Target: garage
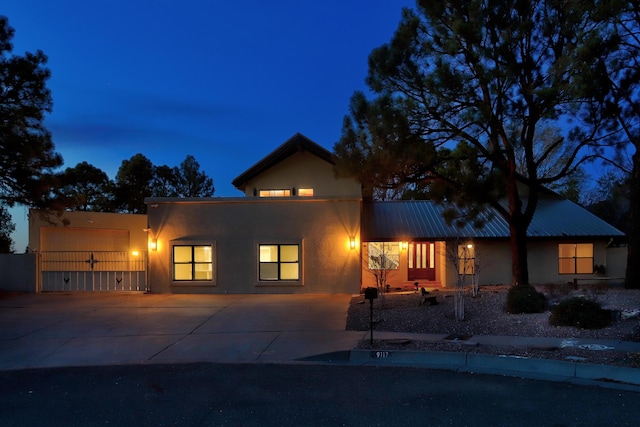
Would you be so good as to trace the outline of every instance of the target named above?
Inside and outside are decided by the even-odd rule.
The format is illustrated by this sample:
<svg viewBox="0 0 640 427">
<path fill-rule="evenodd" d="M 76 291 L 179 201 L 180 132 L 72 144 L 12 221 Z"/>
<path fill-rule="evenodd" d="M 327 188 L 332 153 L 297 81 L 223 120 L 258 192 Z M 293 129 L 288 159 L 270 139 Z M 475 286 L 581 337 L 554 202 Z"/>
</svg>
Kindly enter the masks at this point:
<svg viewBox="0 0 640 427">
<path fill-rule="evenodd" d="M 39 291 L 87 291 L 91 292 L 110 291 L 147 291 L 147 283 L 146 216 L 100 213 L 69 212 L 59 224 L 39 223 L 35 230 L 32 243 L 30 230 L 30 247 L 38 254 L 39 284 Z"/>
</svg>

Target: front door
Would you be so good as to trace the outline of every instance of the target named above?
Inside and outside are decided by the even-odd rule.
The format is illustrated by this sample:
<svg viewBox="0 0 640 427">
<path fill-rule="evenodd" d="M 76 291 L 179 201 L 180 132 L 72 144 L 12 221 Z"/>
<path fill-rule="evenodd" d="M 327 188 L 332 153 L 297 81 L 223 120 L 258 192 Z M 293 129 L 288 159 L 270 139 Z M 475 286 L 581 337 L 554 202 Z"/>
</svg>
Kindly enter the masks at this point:
<svg viewBox="0 0 640 427">
<path fill-rule="evenodd" d="M 410 242 L 408 249 L 408 280 L 426 280 L 435 281 L 435 242 Z"/>
</svg>

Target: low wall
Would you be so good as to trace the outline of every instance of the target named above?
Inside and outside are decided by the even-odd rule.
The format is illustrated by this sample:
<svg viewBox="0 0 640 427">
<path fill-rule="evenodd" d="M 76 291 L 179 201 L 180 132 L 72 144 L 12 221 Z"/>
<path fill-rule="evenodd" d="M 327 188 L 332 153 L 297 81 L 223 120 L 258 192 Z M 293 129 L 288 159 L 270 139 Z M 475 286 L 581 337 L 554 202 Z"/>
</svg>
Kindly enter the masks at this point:
<svg viewBox="0 0 640 427">
<path fill-rule="evenodd" d="M 36 292 L 36 254 L 0 254 L 0 290 L 5 291 L 30 292 Z"/>
</svg>

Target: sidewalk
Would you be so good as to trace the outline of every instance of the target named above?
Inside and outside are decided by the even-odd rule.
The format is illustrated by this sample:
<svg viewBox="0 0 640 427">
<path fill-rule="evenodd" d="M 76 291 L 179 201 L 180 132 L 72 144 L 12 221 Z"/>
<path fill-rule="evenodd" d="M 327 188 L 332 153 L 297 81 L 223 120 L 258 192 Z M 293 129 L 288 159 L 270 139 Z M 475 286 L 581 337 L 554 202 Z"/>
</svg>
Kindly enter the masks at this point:
<svg viewBox="0 0 640 427">
<path fill-rule="evenodd" d="M 365 350 L 355 349 L 350 352 L 350 362 L 356 364 L 426 367 L 464 372 L 482 373 L 589 384 L 640 391 L 640 369 L 625 367 L 593 364 L 574 361 L 547 359 L 538 359 L 515 356 L 483 354 L 469 351 L 447 352 L 388 350 Z M 467 340 L 461 341 L 462 345 L 508 346 L 541 349 L 569 347 L 579 347 L 594 351 L 609 351 L 640 352 L 640 343 L 616 340 L 576 339 L 541 337 L 493 336 L 472 336 Z M 414 341 L 441 342 L 448 335 L 442 334 L 415 334 L 374 331 L 374 340 L 399 340 L 406 339 Z M 369 337 L 368 332 L 364 339 Z"/>
</svg>

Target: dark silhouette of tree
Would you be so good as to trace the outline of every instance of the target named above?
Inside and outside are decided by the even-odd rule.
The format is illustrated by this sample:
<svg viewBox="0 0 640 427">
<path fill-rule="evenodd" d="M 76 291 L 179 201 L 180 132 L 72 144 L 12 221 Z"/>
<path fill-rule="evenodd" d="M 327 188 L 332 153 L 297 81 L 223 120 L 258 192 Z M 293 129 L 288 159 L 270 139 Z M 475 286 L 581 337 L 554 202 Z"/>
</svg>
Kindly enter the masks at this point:
<svg viewBox="0 0 640 427">
<path fill-rule="evenodd" d="M 215 190 L 212 179 L 208 177 L 204 171 L 200 171 L 200 165 L 192 155 L 187 155 L 184 161 L 178 167 L 174 168 L 175 181 L 175 188 L 176 192 L 179 197 L 212 197 Z"/>
<path fill-rule="evenodd" d="M 11 253 L 12 251 L 13 241 L 11 237 L 11 233 L 15 230 L 15 225 L 12 221 L 11 216 L 9 212 L 4 205 L 0 204 L 0 253 Z"/>
<path fill-rule="evenodd" d="M 90 211 L 110 211 L 113 207 L 112 195 L 113 185 L 104 171 L 86 162 L 78 163 L 74 168 L 66 168 L 59 178 L 61 185 L 58 191 L 64 202 L 67 209 L 73 210 Z"/>
<path fill-rule="evenodd" d="M 529 283 L 527 256 L 527 230 L 537 206 L 541 187 L 565 179 L 590 156 L 584 154 L 586 148 L 601 144 L 603 124 L 594 120 L 586 129 L 581 129 L 585 102 L 598 94 L 586 93 L 583 73 L 610 48 L 609 37 L 610 23 L 599 14 L 600 1 L 569 0 L 561 2 L 550 0 L 454 0 L 442 1 L 418 0 L 416 11 L 405 9 L 399 26 L 391 42 L 376 49 L 370 55 L 367 83 L 377 97 L 370 101 L 357 92 L 352 99 L 351 116 L 346 119 L 341 139 L 334 149 L 340 158 L 337 167 L 339 173 L 363 178 L 363 187 L 380 184 L 390 187 L 407 184 L 413 189 L 426 189 L 429 198 L 454 207 L 445 212 L 445 218 L 453 219 L 456 212 L 463 212 L 472 220 L 488 204 L 509 223 L 512 279 L 513 284 L 525 285 Z M 550 142 L 542 152 L 535 149 L 540 125 L 567 123 L 572 118 L 576 127 Z M 564 163 L 548 174 L 540 174 L 541 167 L 553 153 L 560 151 Z M 524 168 L 518 172 L 518 155 L 522 158 Z"/>
<path fill-rule="evenodd" d="M 55 152 L 50 132 L 44 126 L 45 113 L 50 113 L 52 109 L 51 95 L 46 83 L 50 76 L 50 71 L 46 68 L 47 58 L 42 51 L 28 52 L 21 56 L 11 54 L 13 47 L 11 42 L 14 32 L 6 17 L 0 16 L 0 201 L 9 206 L 18 203 L 33 206 L 44 206 L 50 201 L 50 192 L 53 185 L 52 170 L 62 164 L 62 157 Z"/>
<path fill-rule="evenodd" d="M 177 179 L 173 168 L 166 165 L 163 165 L 154 167 L 154 174 L 152 182 L 152 195 L 155 197 L 177 197 L 176 183 Z"/>
<path fill-rule="evenodd" d="M 640 289 L 640 184 L 640 114 L 640 4 L 636 1 L 622 1 L 617 3 L 622 5 L 622 13 L 613 15 L 616 33 L 620 41 L 620 48 L 592 63 L 591 74 L 585 74 L 586 84 L 598 89 L 598 99 L 591 104 L 591 117 L 607 120 L 614 136 L 610 145 L 620 152 L 627 150 L 632 152 L 630 165 L 619 161 L 604 150 L 599 153 L 604 161 L 618 168 L 626 174 L 630 183 L 628 195 L 629 202 L 626 229 L 628 240 L 628 252 L 626 276 L 627 287 Z"/>
<path fill-rule="evenodd" d="M 147 209 L 143 199 L 152 195 L 151 188 L 153 177 L 154 168 L 150 160 L 142 154 L 138 153 L 129 159 L 123 161 L 117 173 L 115 183 L 115 196 L 117 211 L 128 213 L 145 214 Z"/>
</svg>

